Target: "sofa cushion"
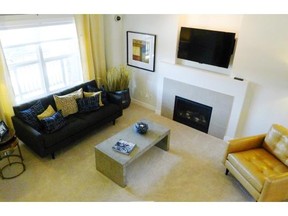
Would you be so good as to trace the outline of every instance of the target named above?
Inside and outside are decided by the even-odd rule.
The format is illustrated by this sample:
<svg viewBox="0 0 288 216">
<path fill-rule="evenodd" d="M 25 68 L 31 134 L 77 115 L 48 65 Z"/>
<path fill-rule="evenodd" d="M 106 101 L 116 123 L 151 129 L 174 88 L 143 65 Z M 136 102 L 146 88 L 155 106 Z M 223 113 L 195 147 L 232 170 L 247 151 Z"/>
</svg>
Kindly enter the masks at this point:
<svg viewBox="0 0 288 216">
<path fill-rule="evenodd" d="M 65 118 L 66 124 L 62 129 L 58 130 L 53 133 L 49 134 L 43 134 L 44 144 L 45 148 L 49 148 L 59 143 L 64 142 L 72 137 L 76 135 L 76 136 L 83 133 L 81 132 L 86 129 L 88 127 L 87 122 L 84 121 L 76 117 L 77 116 L 80 114 L 78 113 L 74 115 L 71 115 Z M 82 114 L 89 116 L 90 114 L 91 113 L 87 114 Z"/>
<path fill-rule="evenodd" d="M 42 123 L 45 132 L 48 133 L 52 133 L 60 129 L 66 125 L 66 122 L 63 116 L 61 111 L 57 111 L 57 112 L 52 115 L 52 116 L 44 118 L 41 121 L 41 125 Z"/>
<path fill-rule="evenodd" d="M 99 95 L 95 95 L 97 96 L 82 98 L 76 99 L 77 104 L 78 108 L 78 110 L 80 113 L 91 112 L 89 111 L 94 111 L 100 108 L 99 103 Z"/>
<path fill-rule="evenodd" d="M 95 125 L 95 121 L 98 122 L 104 121 L 105 120 L 119 112 L 120 112 L 119 106 L 111 103 L 107 105 L 103 106 L 105 107 L 99 107 L 101 108 L 96 111 L 91 112 L 87 115 L 86 113 L 80 113 L 75 115 L 75 118 L 78 118 L 84 121 L 89 126 Z"/>
<path fill-rule="evenodd" d="M 264 148 L 268 151 L 274 155 L 287 166 L 288 166 L 288 129 L 280 125 L 275 124 L 273 125 L 272 125 L 265 138 L 263 145 Z"/>
<path fill-rule="evenodd" d="M 78 112 L 78 107 L 76 101 L 77 98 L 83 98 L 83 90 L 82 88 L 78 90 L 68 94 L 60 96 L 56 95 L 54 95 L 54 98 L 56 106 L 58 111 L 61 110 L 63 114 L 64 117 Z"/>
<path fill-rule="evenodd" d="M 258 192 L 261 192 L 266 178 L 270 176 L 276 175 L 288 172 L 288 167 L 286 166 L 267 151 L 262 148 L 258 148 L 250 150 L 233 153 L 228 154 L 228 160 L 240 173 L 243 176 L 249 181 L 251 185 L 256 188 Z"/>
<path fill-rule="evenodd" d="M 23 121 L 27 123 L 35 129 L 38 130 L 42 129 L 41 128 L 41 126 L 38 120 L 37 115 L 43 112 L 45 109 L 42 104 L 40 100 L 39 99 L 36 103 L 29 108 L 25 110 L 20 111 L 19 113 L 20 117 Z"/>
<path fill-rule="evenodd" d="M 41 120 L 47 117 L 49 117 L 53 115 L 54 113 L 55 115 L 55 111 L 51 105 L 49 105 L 45 111 L 38 115 L 37 116 L 38 119 Z"/>
</svg>

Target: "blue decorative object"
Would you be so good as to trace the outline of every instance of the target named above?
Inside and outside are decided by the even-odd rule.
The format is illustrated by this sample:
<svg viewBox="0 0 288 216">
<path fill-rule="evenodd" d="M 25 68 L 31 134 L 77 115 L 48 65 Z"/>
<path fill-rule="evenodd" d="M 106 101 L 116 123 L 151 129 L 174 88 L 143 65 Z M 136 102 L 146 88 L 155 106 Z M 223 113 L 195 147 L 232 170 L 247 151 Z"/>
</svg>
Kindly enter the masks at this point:
<svg viewBox="0 0 288 216">
<path fill-rule="evenodd" d="M 140 134 L 145 134 L 147 132 L 148 128 L 148 124 L 147 124 L 143 122 L 137 122 L 134 126 L 136 132 Z"/>
</svg>

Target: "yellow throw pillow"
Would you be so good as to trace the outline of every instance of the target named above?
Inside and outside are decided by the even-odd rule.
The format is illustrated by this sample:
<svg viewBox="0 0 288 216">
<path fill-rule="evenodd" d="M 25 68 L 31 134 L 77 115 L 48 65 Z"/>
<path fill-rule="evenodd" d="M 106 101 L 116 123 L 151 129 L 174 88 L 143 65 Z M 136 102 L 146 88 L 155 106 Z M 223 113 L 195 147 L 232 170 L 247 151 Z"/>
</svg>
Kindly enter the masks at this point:
<svg viewBox="0 0 288 216">
<path fill-rule="evenodd" d="M 63 97 L 68 96 L 72 96 L 76 99 L 79 98 L 83 98 L 83 90 L 81 87 L 80 89 L 65 95 L 60 96 Z"/>
<path fill-rule="evenodd" d="M 92 97 L 98 95 L 99 95 L 99 106 L 104 106 L 104 104 L 102 102 L 102 96 L 101 98 L 102 94 L 102 91 L 97 91 L 99 92 L 84 92 L 84 97 Z"/>
<path fill-rule="evenodd" d="M 62 113 L 64 117 L 78 112 L 78 108 L 77 104 L 76 99 L 81 98 L 83 98 L 83 90 L 82 88 L 78 90 L 68 94 L 60 96 L 56 95 L 53 95 L 57 110 L 62 110 Z"/>
<path fill-rule="evenodd" d="M 42 113 L 38 115 L 37 116 L 38 119 L 41 120 L 48 117 L 53 116 L 51 115 L 55 114 L 55 111 L 51 105 L 49 105 L 46 110 Z"/>
</svg>

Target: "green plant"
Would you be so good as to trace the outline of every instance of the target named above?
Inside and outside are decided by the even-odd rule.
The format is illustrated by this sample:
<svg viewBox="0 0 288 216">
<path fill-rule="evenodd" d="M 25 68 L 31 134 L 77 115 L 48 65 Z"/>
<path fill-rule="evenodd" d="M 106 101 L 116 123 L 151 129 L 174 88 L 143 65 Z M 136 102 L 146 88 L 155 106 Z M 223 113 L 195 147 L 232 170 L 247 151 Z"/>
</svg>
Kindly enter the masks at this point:
<svg viewBox="0 0 288 216">
<path fill-rule="evenodd" d="M 106 77 L 107 90 L 110 91 L 120 91 L 128 88 L 131 74 L 131 69 L 126 66 L 122 65 L 119 66 L 110 68 L 107 72 Z"/>
</svg>

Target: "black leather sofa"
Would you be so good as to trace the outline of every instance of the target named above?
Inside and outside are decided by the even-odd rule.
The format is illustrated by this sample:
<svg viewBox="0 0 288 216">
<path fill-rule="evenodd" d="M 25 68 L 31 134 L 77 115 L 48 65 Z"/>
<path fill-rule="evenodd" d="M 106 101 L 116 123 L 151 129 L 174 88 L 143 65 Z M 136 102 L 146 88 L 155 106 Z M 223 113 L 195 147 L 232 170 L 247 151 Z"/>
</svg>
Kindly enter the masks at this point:
<svg viewBox="0 0 288 216">
<path fill-rule="evenodd" d="M 52 133 L 46 133 L 43 131 L 35 129 L 21 119 L 19 112 L 23 110 L 27 109 L 40 100 L 45 108 L 51 105 L 56 110 L 56 105 L 53 96 L 54 94 L 59 95 L 65 95 L 81 88 L 85 91 L 90 91 L 87 89 L 93 87 L 97 88 L 95 80 L 92 80 L 63 91 L 49 95 L 49 96 L 19 105 L 13 107 L 14 113 L 15 114 L 12 118 L 14 129 L 18 138 L 31 149 L 39 155 L 39 156 L 44 157 L 50 154 L 54 160 L 56 151 L 72 143 L 77 139 L 82 137 L 93 129 L 101 126 L 109 122 L 113 122 L 115 125 L 115 120 L 123 114 L 122 101 L 121 97 L 107 92 L 107 103 L 98 110 L 85 113 L 76 113 L 65 117 L 66 125 L 62 128 Z"/>
</svg>

